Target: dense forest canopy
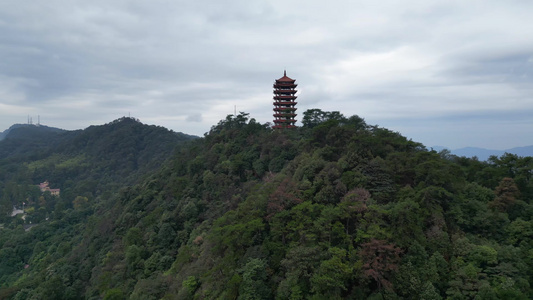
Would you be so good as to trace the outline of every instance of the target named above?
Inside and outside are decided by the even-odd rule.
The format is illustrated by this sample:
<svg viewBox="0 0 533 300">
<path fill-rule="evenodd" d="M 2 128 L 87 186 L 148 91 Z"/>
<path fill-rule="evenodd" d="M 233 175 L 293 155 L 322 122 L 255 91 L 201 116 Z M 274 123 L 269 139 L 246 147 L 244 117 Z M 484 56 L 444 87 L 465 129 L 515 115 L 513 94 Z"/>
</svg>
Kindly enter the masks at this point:
<svg viewBox="0 0 533 300">
<path fill-rule="evenodd" d="M 57 141 L 45 147 L 46 151 L 32 151 L 0 141 L 0 152 L 8 146 L 11 152 L 0 160 L 0 191 L 3 227 L 0 231 L 0 299 L 400 299 L 528 299 L 532 298 L 533 262 L 533 159 L 509 154 L 491 158 L 485 162 L 428 150 L 424 146 L 387 129 L 366 124 L 363 118 L 315 109 L 304 112 L 303 126 L 294 130 L 272 130 L 268 124 L 260 124 L 246 114 L 231 115 L 214 126 L 203 138 L 191 139 L 127 119 L 73 133 L 59 134 Z M 62 190 L 60 197 L 40 192 L 34 185 L 45 178 Z M 26 218 L 9 216 L 10 206 L 28 202 Z M 26 231 L 28 223 L 39 224 Z"/>
</svg>

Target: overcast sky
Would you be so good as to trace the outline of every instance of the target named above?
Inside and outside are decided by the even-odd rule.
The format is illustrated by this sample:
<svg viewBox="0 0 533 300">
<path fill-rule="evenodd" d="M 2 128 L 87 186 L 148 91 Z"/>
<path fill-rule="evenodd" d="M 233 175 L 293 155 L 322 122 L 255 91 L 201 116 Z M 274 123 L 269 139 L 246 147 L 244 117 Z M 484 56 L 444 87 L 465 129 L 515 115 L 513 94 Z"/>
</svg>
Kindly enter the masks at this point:
<svg viewBox="0 0 533 300">
<path fill-rule="evenodd" d="M 500 150 L 533 144 L 533 0 L 482 1 L 429 0 L 321 1 L 244 1 L 136 1 L 132 0 L 44 1 L 0 0 L 0 132 L 15 123 L 26 123 L 29 114 L 35 124 L 39 115 L 42 124 L 67 129 L 81 129 L 130 115 L 146 123 L 201 136 L 220 120 L 237 110 L 247 112 L 260 123 L 272 122 L 272 84 L 284 71 L 298 83 L 298 120 L 306 109 L 317 108 L 328 111 L 339 111 L 346 116 L 359 115 L 369 124 L 389 128 L 429 147 L 439 145 L 455 148 L 474 146 Z"/>
</svg>

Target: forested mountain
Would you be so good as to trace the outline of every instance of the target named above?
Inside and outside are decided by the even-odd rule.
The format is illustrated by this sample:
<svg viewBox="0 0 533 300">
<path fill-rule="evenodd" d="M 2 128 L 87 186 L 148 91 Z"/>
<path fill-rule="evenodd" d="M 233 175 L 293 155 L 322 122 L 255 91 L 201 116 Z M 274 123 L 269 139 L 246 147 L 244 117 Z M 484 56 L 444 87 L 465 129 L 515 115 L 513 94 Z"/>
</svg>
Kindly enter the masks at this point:
<svg viewBox="0 0 533 300">
<path fill-rule="evenodd" d="M 110 194 L 122 186 L 135 183 L 148 172 L 159 168 L 161 163 L 168 158 L 178 143 L 191 139 L 193 137 L 180 133 L 176 133 L 162 127 L 145 125 L 132 118 L 121 118 L 108 124 L 90 127 L 84 130 L 70 131 L 52 129 L 48 127 L 28 125 L 12 129 L 4 140 L 0 142 L 0 224 L 6 219 L 7 212 L 11 212 L 13 205 L 21 207 L 23 202 L 37 203 L 40 194 L 36 185 L 48 180 L 53 187 L 61 189 L 61 201 L 70 202 L 79 195 L 91 201 L 105 193 Z M 55 203 L 55 198 L 45 193 L 44 197 Z M 52 204 L 48 203 L 48 214 L 53 210 Z"/>
<path fill-rule="evenodd" d="M 44 126 L 40 126 L 28 124 L 15 124 L 7 130 L 3 132 L 4 136 L 0 141 L 0 158 L 6 158 L 10 156 L 23 156 L 31 152 L 36 152 L 36 149 L 50 147 L 62 133 L 66 132 L 65 130 Z"/>
<path fill-rule="evenodd" d="M 49 218 L 27 232 L 15 221 L 8 221 L 0 233 L 0 299 L 11 299 L 530 299 L 533 295 L 531 287 L 533 277 L 533 205 L 533 158 L 507 154 L 484 162 L 427 150 L 424 146 L 387 129 L 368 125 L 358 116 L 346 117 L 339 113 L 310 110 L 304 113 L 303 127 L 292 130 L 273 130 L 242 113 L 222 120 L 202 138 L 192 140 L 175 152 L 160 169 L 136 184 L 118 189 L 91 201 L 72 197 L 84 191 L 81 185 L 62 204 L 50 208 Z M 58 146 L 62 154 L 78 155 L 97 155 L 89 145 L 99 145 L 97 149 L 115 149 L 113 137 L 101 142 L 96 133 L 93 139 L 77 134 L 77 144 Z M 83 166 L 85 156 L 78 160 L 55 161 L 51 165 L 79 166 L 85 173 L 96 173 L 112 181 L 111 169 L 95 165 Z M 34 164 L 27 163 L 12 180 L 24 180 L 46 164 L 52 152 Z M 58 172 L 54 178 L 65 190 L 70 174 Z M 92 188 L 99 180 L 91 176 L 95 183 L 86 186 L 92 195 L 99 194 Z M 134 160 L 118 157 L 120 166 Z M 39 210 L 39 202 L 31 207 Z"/>
<path fill-rule="evenodd" d="M 32 135 L 37 133 L 41 136 L 45 136 L 51 133 L 55 133 L 64 132 L 65 130 L 57 128 L 45 126 L 45 125 L 21 124 L 15 124 L 3 132 L 0 132 L 0 141 L 6 138 L 13 131 L 10 137 L 13 138 L 23 138 L 28 135 Z"/>
</svg>

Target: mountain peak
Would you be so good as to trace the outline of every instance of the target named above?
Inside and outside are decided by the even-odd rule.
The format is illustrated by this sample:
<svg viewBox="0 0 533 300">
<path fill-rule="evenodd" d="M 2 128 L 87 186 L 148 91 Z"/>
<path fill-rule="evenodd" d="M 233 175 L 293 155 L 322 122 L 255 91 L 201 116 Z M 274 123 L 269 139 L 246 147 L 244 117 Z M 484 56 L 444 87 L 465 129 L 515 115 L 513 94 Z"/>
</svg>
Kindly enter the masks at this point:
<svg viewBox="0 0 533 300">
<path fill-rule="evenodd" d="M 65 132 L 66 130 L 61 129 L 39 124 L 15 124 L 0 134 L 0 141 L 6 138 L 32 138 L 36 136 L 46 135 L 47 134 L 52 133 L 56 134 L 57 133 Z"/>
</svg>

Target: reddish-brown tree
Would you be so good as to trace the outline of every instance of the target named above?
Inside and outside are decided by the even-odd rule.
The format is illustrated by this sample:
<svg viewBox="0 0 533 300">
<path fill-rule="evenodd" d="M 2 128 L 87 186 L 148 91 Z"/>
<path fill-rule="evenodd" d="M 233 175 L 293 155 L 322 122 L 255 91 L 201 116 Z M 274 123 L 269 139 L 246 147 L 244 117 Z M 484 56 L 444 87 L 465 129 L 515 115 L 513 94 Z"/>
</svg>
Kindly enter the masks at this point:
<svg viewBox="0 0 533 300">
<path fill-rule="evenodd" d="M 360 252 L 360 256 L 362 260 L 363 275 L 368 278 L 375 280 L 378 285 L 378 288 L 392 289 L 392 285 L 389 280 L 393 272 L 397 270 L 402 250 L 393 244 L 390 244 L 383 240 L 372 239 L 370 242 L 362 244 L 362 248 Z"/>
<path fill-rule="evenodd" d="M 293 205 L 301 203 L 302 201 L 299 195 L 299 192 L 296 185 L 290 178 L 287 178 L 281 182 L 278 187 L 269 197 L 267 207 L 267 215 L 266 219 L 269 220 L 277 213 L 293 206 Z"/>
<path fill-rule="evenodd" d="M 504 212 L 516 203 L 516 199 L 519 195 L 519 190 L 515 183 L 513 179 L 506 177 L 501 180 L 498 186 L 495 190 L 496 198 L 492 201 L 488 203 L 490 207 L 498 210 Z"/>
</svg>

